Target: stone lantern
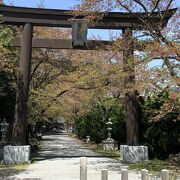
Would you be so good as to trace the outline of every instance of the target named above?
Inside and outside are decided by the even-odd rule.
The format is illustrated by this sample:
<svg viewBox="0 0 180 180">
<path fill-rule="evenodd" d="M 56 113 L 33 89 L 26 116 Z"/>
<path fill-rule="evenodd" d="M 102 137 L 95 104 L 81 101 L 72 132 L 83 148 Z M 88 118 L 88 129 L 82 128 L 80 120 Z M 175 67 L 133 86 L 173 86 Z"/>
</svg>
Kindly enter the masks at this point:
<svg viewBox="0 0 180 180">
<path fill-rule="evenodd" d="M 107 123 L 106 122 L 108 134 L 108 139 L 112 139 L 111 136 L 112 126 L 112 122 L 110 117 Z"/>
<path fill-rule="evenodd" d="M 7 137 L 7 132 L 9 124 L 7 122 L 5 118 L 4 118 L 2 123 L 0 124 L 1 126 L 2 138 L 1 142 L 4 143 L 6 143 Z"/>
<path fill-rule="evenodd" d="M 111 151 L 115 150 L 115 143 L 114 138 L 113 140 L 111 136 L 112 126 L 112 122 L 110 117 L 107 123 L 106 122 L 108 134 L 108 138 L 102 142 L 103 146 L 103 150 Z"/>
</svg>

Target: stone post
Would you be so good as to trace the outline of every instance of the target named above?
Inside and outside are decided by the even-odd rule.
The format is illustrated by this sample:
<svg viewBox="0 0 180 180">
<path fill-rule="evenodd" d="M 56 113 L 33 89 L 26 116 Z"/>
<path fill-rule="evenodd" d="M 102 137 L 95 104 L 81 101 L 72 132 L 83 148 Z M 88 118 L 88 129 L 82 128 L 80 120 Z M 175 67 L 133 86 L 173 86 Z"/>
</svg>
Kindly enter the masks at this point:
<svg viewBox="0 0 180 180">
<path fill-rule="evenodd" d="M 121 180 L 128 180 L 128 170 L 126 169 L 122 169 L 121 172 Z"/>
<path fill-rule="evenodd" d="M 164 168 L 161 172 L 162 180 L 169 180 L 169 171 L 165 169 Z"/>
<path fill-rule="evenodd" d="M 80 160 L 80 180 L 87 180 L 87 158 L 85 157 L 81 157 Z"/>
<path fill-rule="evenodd" d="M 141 179 L 144 180 L 148 180 L 149 178 L 148 174 L 148 170 L 144 169 L 142 169 L 141 172 Z"/>
<path fill-rule="evenodd" d="M 102 169 L 101 172 L 101 180 L 108 180 L 108 170 L 106 169 Z"/>
</svg>

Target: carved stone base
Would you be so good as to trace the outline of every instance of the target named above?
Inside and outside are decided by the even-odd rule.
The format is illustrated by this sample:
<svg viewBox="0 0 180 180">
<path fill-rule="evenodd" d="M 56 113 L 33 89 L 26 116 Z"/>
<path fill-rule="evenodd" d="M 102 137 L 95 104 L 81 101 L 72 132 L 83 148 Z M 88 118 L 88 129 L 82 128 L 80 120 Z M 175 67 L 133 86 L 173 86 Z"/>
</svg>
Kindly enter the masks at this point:
<svg viewBox="0 0 180 180">
<path fill-rule="evenodd" d="M 12 146 L 8 145 L 10 146 L 5 146 L 3 152 L 3 163 L 6 164 L 12 164 L 29 163 L 30 161 L 30 147 L 29 145 L 25 146 Z"/>
<path fill-rule="evenodd" d="M 141 162 L 148 161 L 148 147 L 146 146 L 135 146 L 121 145 L 120 148 L 120 158 L 123 162 L 128 163 L 136 163 Z"/>
<path fill-rule="evenodd" d="M 107 139 L 102 142 L 103 146 L 103 150 L 110 151 L 114 151 L 115 149 L 115 141 L 111 138 L 109 138 Z"/>
</svg>

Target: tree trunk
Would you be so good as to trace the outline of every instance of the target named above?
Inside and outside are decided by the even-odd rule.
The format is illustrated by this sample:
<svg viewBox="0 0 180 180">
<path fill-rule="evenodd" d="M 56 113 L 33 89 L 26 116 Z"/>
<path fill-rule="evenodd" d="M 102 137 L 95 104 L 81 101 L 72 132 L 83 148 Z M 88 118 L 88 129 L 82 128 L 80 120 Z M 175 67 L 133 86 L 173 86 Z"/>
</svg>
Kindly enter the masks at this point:
<svg viewBox="0 0 180 180">
<path fill-rule="evenodd" d="M 21 52 L 20 61 L 18 81 L 17 94 L 16 98 L 15 115 L 15 120 L 13 125 L 12 140 L 12 145 L 25 145 L 26 143 L 26 125 L 28 114 L 28 97 L 30 80 L 31 62 L 31 58 L 32 50 L 31 45 L 32 47 L 32 42 L 33 28 L 31 24 L 27 23 L 24 26 L 21 44 Z"/>
<path fill-rule="evenodd" d="M 127 145 L 138 145 L 139 143 L 139 134 L 138 117 L 138 102 L 137 95 L 136 91 L 132 92 L 129 92 L 125 94 L 125 101 L 126 117 L 126 122 L 127 138 Z"/>
<path fill-rule="evenodd" d="M 123 32 L 124 49 L 123 56 L 123 67 L 125 75 L 124 80 L 124 88 L 125 92 L 124 103 L 126 114 L 125 118 L 126 120 L 127 140 L 127 144 L 130 145 L 138 145 L 139 143 L 139 139 L 138 120 L 138 100 L 137 95 L 138 95 L 137 91 L 134 91 L 135 79 L 135 68 L 133 52 L 133 46 L 132 33 L 132 29 L 126 28 L 127 29 L 123 29 L 122 34 Z"/>
</svg>

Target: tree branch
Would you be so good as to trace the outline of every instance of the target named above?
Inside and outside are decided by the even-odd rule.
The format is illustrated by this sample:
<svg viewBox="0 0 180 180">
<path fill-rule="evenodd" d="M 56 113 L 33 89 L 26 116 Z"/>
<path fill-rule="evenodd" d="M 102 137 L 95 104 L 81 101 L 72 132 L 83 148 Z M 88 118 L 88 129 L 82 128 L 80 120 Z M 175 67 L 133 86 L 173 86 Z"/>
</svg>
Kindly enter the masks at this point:
<svg viewBox="0 0 180 180">
<path fill-rule="evenodd" d="M 141 6 L 144 10 L 147 14 L 148 12 L 148 11 L 144 4 L 139 0 L 132 0 Z"/>
<path fill-rule="evenodd" d="M 125 6 L 121 1 L 122 0 L 117 0 L 117 1 L 121 7 L 122 7 L 130 13 L 132 13 L 132 11 L 127 7 L 129 6 Z"/>
<path fill-rule="evenodd" d="M 32 80 L 33 77 L 38 68 L 44 61 L 43 60 L 39 62 L 34 68 L 31 74 L 30 80 Z"/>
<path fill-rule="evenodd" d="M 65 89 L 67 90 L 64 90 L 59 93 L 51 100 L 49 104 L 47 104 L 47 105 L 41 112 L 41 116 L 47 111 L 50 106 L 51 108 L 51 106 L 53 103 L 54 102 L 60 97 L 69 91 L 69 89 Z"/>
<path fill-rule="evenodd" d="M 160 0 L 157 0 L 155 5 L 154 6 L 154 7 L 151 12 L 152 13 L 155 11 L 158 6 L 160 2 Z"/>
</svg>

